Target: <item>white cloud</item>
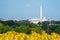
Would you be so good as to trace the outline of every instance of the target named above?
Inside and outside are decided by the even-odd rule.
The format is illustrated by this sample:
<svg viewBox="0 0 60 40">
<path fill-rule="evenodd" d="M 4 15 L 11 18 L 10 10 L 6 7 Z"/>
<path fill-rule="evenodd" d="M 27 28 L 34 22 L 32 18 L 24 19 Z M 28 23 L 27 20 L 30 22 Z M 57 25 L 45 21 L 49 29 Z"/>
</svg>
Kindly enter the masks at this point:
<svg viewBox="0 0 60 40">
<path fill-rule="evenodd" d="M 31 4 L 26 4 L 25 7 L 31 7 Z"/>
</svg>

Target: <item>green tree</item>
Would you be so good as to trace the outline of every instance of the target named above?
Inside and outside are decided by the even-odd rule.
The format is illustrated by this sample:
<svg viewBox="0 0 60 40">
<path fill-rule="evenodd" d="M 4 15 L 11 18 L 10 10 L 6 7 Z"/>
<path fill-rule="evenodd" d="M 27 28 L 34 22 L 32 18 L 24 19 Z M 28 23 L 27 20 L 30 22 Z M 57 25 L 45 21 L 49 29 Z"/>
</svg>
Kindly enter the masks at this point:
<svg viewBox="0 0 60 40">
<path fill-rule="evenodd" d="M 15 31 L 19 32 L 23 32 L 28 34 L 32 31 L 31 30 L 28 26 L 23 26 L 25 25 L 17 27 L 16 27 Z"/>
</svg>

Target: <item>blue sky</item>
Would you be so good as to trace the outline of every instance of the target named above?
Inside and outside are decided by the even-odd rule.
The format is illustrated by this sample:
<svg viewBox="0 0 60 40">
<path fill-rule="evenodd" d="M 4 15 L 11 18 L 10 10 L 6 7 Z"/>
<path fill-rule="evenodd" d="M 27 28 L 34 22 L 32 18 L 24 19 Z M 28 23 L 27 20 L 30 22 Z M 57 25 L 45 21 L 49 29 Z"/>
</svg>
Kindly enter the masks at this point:
<svg viewBox="0 0 60 40">
<path fill-rule="evenodd" d="M 50 18 L 56 19 L 60 19 L 60 0 L 0 0 L 0 18 L 7 19 L 24 19 L 35 18 L 39 18 L 40 13 L 39 15 L 40 11 L 40 6 L 42 3 L 43 11 L 43 17 L 46 17 L 48 19 L 52 19 Z"/>
</svg>

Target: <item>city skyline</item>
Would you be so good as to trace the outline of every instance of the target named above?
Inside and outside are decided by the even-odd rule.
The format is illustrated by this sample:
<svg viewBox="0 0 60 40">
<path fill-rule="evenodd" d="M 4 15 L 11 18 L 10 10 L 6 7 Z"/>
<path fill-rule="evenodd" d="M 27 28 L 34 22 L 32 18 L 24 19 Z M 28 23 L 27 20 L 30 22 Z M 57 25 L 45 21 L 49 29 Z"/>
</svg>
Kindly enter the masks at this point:
<svg viewBox="0 0 60 40">
<path fill-rule="evenodd" d="M 40 13 L 40 7 L 42 3 L 43 11 L 42 9 L 43 13 L 43 17 L 46 17 L 48 19 L 54 19 L 59 20 L 60 16 L 60 10 L 59 12 L 60 8 L 60 0 L 55 1 L 57 0 L 28 0 L 30 1 L 26 0 L 0 0 L 0 18 L 7 19 L 24 19 L 35 18 L 39 18 L 40 16 L 39 17 Z"/>
</svg>

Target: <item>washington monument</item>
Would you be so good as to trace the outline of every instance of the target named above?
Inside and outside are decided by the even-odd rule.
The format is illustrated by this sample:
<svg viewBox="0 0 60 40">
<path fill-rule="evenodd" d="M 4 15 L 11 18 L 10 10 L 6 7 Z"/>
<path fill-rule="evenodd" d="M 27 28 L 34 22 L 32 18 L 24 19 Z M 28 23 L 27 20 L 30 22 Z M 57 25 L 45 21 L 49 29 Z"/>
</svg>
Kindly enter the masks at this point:
<svg viewBox="0 0 60 40">
<path fill-rule="evenodd" d="M 42 23 L 42 4 L 40 7 L 40 23 Z"/>
</svg>

